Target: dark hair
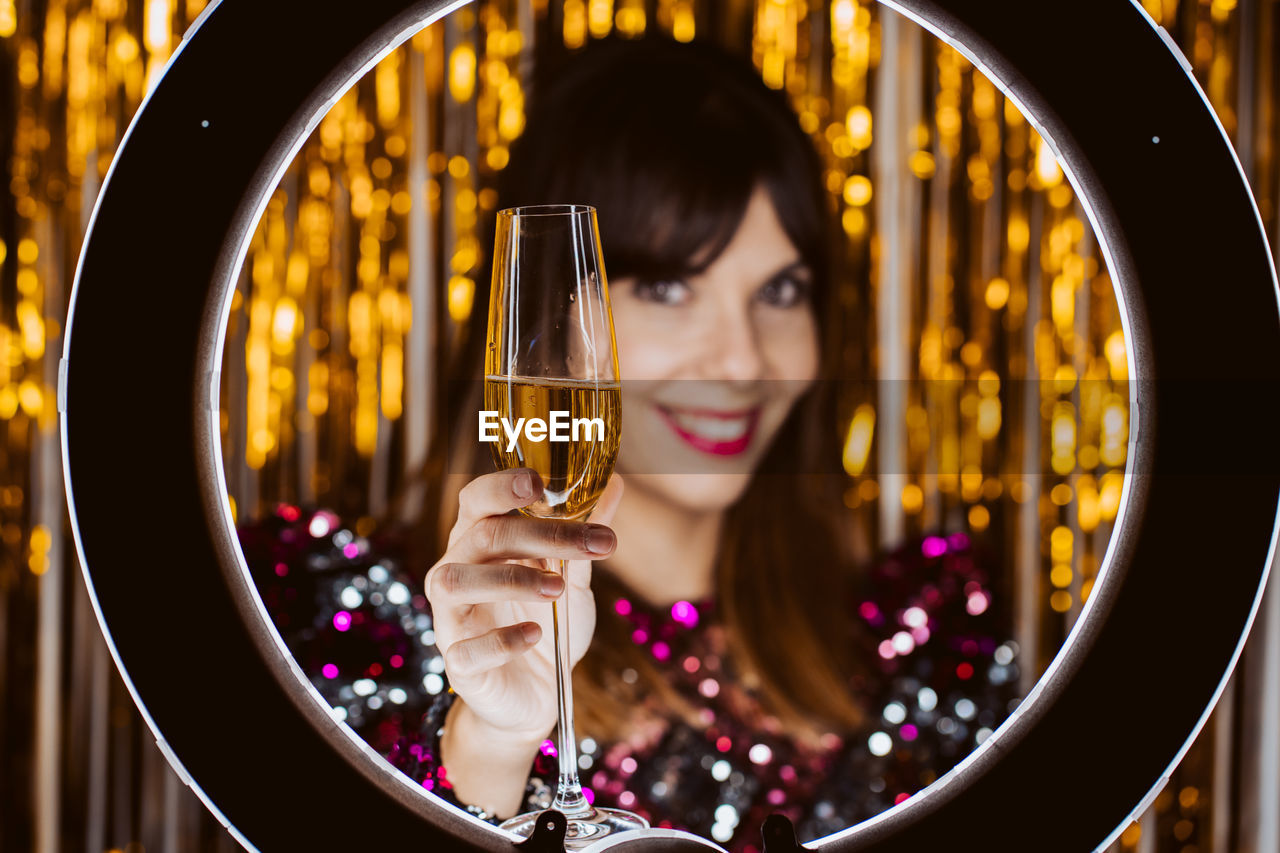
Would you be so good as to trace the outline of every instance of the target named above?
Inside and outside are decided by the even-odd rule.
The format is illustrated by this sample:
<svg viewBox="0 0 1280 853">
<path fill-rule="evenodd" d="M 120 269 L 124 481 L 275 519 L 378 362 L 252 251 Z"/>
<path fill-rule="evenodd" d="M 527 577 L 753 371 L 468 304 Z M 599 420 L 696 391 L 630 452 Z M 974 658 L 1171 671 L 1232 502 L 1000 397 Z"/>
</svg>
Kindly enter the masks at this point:
<svg viewBox="0 0 1280 853">
<path fill-rule="evenodd" d="M 863 666 L 847 598 L 849 557 L 837 521 L 846 479 L 840 467 L 839 427 L 832 390 L 836 352 L 830 332 L 831 248 L 835 243 L 829 197 L 822 187 L 822 162 L 782 93 L 768 88 L 750 63 L 713 45 L 648 37 L 637 40 L 603 39 L 552 67 L 541 67 L 532 87 L 527 123 L 498 182 L 500 208 L 552 202 L 595 205 L 607 274 L 614 279 L 632 276 L 655 280 L 700 272 L 717 258 L 738 230 L 754 188 L 765 186 L 784 230 L 812 272 L 811 298 L 824 334 L 821 380 L 796 404 L 742 498 L 728 510 L 717 565 L 717 606 L 744 679 L 756 685 L 769 711 L 800 733 L 853 729 L 864 715 L 850 688 L 862 683 Z M 596 638 L 574 677 L 582 732 L 619 737 L 638 695 L 656 694 L 692 717 L 608 610 L 609 596 L 620 589 L 610 580 L 607 560 L 593 580 L 601 606 Z M 489 292 L 483 276 L 454 375 L 479 376 Z M 475 416 L 473 401 L 450 400 L 449 410 L 462 419 Z M 639 674 L 631 685 L 618 676 L 629 667 Z M 492 222 L 484 223 L 481 239 L 492 241 Z"/>
<path fill-rule="evenodd" d="M 706 42 L 686 44 L 651 36 L 640 40 L 603 40 L 540 73 L 535 82 L 525 133 L 512 145 L 510 161 L 499 181 L 499 197 L 503 208 L 558 199 L 596 206 L 607 272 L 614 277 L 662 278 L 700 272 L 721 253 L 737 230 L 757 182 L 766 186 L 786 233 L 823 287 L 828 279 L 830 235 L 825 230 L 827 196 L 821 185 L 821 162 L 782 93 L 767 88 L 749 64 Z"/>
</svg>

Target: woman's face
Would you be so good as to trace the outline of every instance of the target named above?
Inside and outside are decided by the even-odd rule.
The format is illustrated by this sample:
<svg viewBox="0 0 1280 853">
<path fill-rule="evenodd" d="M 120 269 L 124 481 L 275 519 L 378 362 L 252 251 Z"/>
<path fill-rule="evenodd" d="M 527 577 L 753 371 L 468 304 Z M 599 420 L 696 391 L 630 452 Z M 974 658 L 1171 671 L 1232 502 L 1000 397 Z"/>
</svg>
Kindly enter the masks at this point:
<svg viewBox="0 0 1280 853">
<path fill-rule="evenodd" d="M 795 402 L 816 378 L 819 360 L 817 329 L 809 296 L 811 274 L 780 224 L 767 190 L 756 187 L 739 228 L 724 251 L 702 273 L 681 280 L 647 281 L 623 277 L 609 281 L 623 394 L 623 434 L 617 469 L 627 477 L 628 490 L 640 489 L 657 498 L 695 512 L 721 510 L 736 502 Z"/>
</svg>

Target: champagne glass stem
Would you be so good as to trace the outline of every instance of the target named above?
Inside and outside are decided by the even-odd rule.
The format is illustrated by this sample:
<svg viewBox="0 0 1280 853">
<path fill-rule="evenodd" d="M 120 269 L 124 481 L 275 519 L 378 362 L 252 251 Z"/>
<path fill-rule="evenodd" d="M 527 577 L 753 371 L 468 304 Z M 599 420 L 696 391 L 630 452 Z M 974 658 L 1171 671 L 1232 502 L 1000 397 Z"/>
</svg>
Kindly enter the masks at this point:
<svg viewBox="0 0 1280 853">
<path fill-rule="evenodd" d="M 552 602 L 558 702 L 557 750 L 559 769 L 558 785 L 553 807 L 571 819 L 589 817 L 594 811 L 583 794 L 578 773 L 578 757 L 573 719 L 572 674 L 570 653 L 569 620 L 567 609 L 569 594 L 565 559 L 552 559 L 552 566 L 566 581 L 566 591 L 562 597 Z"/>
</svg>

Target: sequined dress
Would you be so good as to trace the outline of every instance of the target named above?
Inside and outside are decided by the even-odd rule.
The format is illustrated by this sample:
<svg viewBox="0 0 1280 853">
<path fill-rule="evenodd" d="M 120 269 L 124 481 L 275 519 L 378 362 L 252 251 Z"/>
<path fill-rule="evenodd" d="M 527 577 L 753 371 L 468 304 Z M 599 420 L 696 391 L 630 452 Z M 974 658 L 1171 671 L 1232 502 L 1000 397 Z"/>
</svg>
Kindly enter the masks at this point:
<svg viewBox="0 0 1280 853">
<path fill-rule="evenodd" d="M 842 737 L 830 733 L 811 746 L 761 722 L 760 703 L 737 679 L 712 599 L 654 608 L 625 593 L 597 601 L 597 619 L 622 619 L 670 685 L 699 710 L 696 726 L 673 714 L 641 741 L 613 743 L 580 740 L 580 777 L 592 801 L 638 812 L 657 826 L 679 827 L 711 839 L 734 853 L 759 851 L 762 820 L 774 811 L 792 819 L 801 843 L 836 832 L 890 808 L 925 787 L 977 747 L 1018 705 L 1017 645 L 1008 638 L 1007 609 L 996 599 L 988 569 L 965 532 L 911 540 L 869 568 L 850 597 L 851 618 L 861 622 L 876 664 L 865 729 Z M 332 511 L 282 505 L 270 516 L 238 528 L 242 546 L 269 613 L 290 650 L 339 720 L 344 721 L 395 767 L 432 792 L 488 820 L 480 808 L 458 801 L 438 760 L 439 733 L 452 700 L 425 596 L 400 564 L 396 534 L 362 536 Z M 531 811 L 549 806 L 558 769 L 553 741 L 547 740 L 531 765 L 524 805 Z"/>
</svg>

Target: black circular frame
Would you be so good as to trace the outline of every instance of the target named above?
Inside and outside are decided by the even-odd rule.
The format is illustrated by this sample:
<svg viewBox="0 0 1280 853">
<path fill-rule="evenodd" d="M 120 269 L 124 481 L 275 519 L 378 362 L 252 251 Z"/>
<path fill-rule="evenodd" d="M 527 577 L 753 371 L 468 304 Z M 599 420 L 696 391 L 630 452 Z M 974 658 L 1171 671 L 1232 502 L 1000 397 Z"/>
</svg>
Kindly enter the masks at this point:
<svg viewBox="0 0 1280 853">
<path fill-rule="evenodd" d="M 1275 548 L 1280 452 L 1267 416 L 1280 374 L 1280 322 L 1275 274 L 1255 206 L 1229 143 L 1181 58 L 1135 2 L 1080 0 L 1069 8 L 1020 0 L 895 0 L 889 3 L 961 50 L 1010 95 L 1054 146 L 1093 222 L 1118 288 L 1131 360 L 1131 444 L 1121 515 L 1098 583 L 1070 641 L 1009 721 L 950 773 L 903 804 L 818 845 L 829 851 L 999 850 L 1086 851 L 1107 843 L 1160 786 L 1203 724 L 1240 653 Z M 80 260 L 59 383 L 64 469 L 77 548 L 103 630 L 136 701 L 176 770 L 247 847 L 269 850 L 390 849 L 395 843 L 509 851 L 511 838 L 420 791 L 333 718 L 278 639 L 248 578 L 225 500 L 216 423 L 219 359 L 230 294 L 263 206 L 298 148 L 336 98 L 379 58 L 456 5 L 438 0 L 220 0 L 192 28 L 128 131 L 101 192 Z M 608 847 L 705 849 L 713 844 L 664 830 Z M 790 846 L 775 824 L 767 824 L 770 850 Z"/>
</svg>

